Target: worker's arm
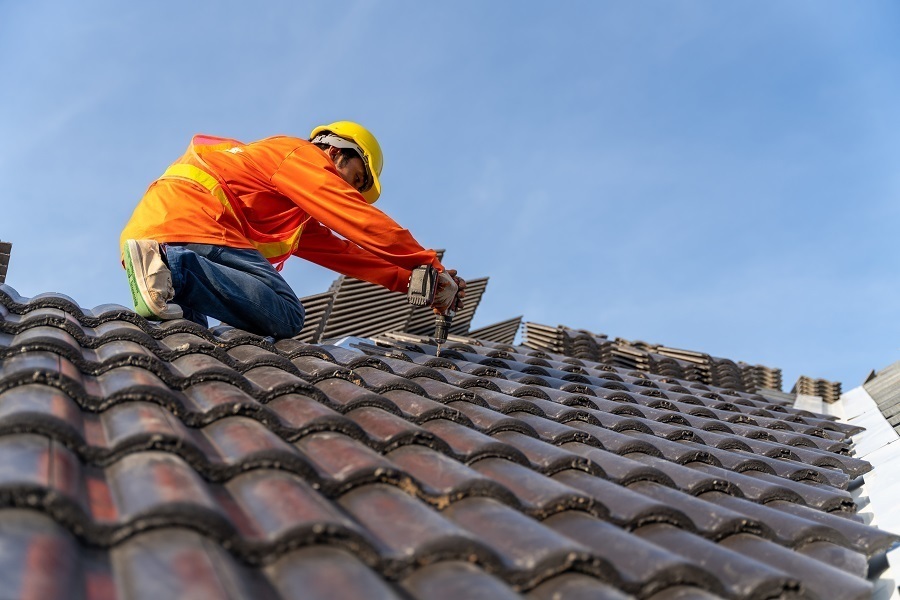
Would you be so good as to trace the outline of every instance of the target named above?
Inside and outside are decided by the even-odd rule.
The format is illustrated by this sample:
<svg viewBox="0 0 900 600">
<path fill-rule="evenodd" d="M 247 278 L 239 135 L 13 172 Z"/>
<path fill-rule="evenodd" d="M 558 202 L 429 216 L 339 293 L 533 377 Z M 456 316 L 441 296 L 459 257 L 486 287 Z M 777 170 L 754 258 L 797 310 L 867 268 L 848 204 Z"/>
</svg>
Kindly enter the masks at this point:
<svg viewBox="0 0 900 600">
<path fill-rule="evenodd" d="M 363 250 L 382 261 L 409 271 L 418 266 L 427 264 L 444 270 L 434 251 L 424 249 L 409 232 L 381 211 L 365 201 L 360 193 L 342 179 L 329 158 L 318 148 L 310 144 L 303 144 L 295 149 L 281 164 L 270 180 L 279 192 L 293 201 L 316 221 L 345 238 Z M 350 251 L 352 258 L 345 263 L 349 265 L 355 260 L 376 264 L 371 259 L 363 258 L 364 253 Z"/>
<path fill-rule="evenodd" d="M 383 286 L 393 291 L 406 293 L 411 271 L 395 265 L 363 249 L 349 241 L 338 237 L 327 228 L 311 220 L 305 227 L 298 248 L 294 251 L 295 255 L 342 274 Z"/>
</svg>

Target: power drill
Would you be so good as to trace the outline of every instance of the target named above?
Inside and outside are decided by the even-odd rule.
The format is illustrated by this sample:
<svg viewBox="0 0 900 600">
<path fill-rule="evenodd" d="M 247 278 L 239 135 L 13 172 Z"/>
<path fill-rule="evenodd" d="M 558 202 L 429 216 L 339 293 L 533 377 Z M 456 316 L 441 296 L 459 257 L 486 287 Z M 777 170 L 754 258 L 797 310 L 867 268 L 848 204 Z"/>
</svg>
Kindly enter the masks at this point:
<svg viewBox="0 0 900 600">
<path fill-rule="evenodd" d="M 430 306 L 433 302 L 437 288 L 438 270 L 430 265 L 424 265 L 414 269 L 411 275 L 407 294 L 409 303 L 416 306 Z M 446 340 L 458 302 L 458 296 L 453 299 L 448 310 L 443 314 L 435 314 L 435 331 L 433 337 L 437 346 L 437 356 L 439 356 L 441 346 Z"/>
</svg>

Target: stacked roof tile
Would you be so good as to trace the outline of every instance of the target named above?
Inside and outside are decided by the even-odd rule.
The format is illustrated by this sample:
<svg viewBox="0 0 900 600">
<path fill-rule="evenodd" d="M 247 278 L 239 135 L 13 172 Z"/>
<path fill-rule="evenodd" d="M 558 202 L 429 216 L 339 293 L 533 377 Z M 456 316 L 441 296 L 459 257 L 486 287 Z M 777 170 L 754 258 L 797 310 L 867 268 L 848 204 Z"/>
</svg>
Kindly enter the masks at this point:
<svg viewBox="0 0 900 600">
<path fill-rule="evenodd" d="M 7 242 L 0 241 L 0 284 L 5 283 L 6 275 L 7 275 L 11 252 L 12 244 Z"/>
<path fill-rule="evenodd" d="M 429 307 L 419 307 L 409 304 L 404 295 L 395 293 L 373 284 L 354 278 L 342 276 L 336 279 L 328 291 L 301 299 L 306 310 L 306 320 L 303 332 L 297 338 L 309 343 L 347 336 L 373 336 L 394 331 L 421 334 L 434 332 L 434 313 Z M 469 280 L 464 305 L 457 313 L 452 322 L 450 333 L 463 336 L 468 333 L 475 312 L 487 287 L 488 277 Z M 506 337 L 512 321 L 498 324 L 499 329 L 494 334 Z M 518 324 L 511 332 L 514 338 Z"/>
<path fill-rule="evenodd" d="M 687 380 L 745 392 L 753 392 L 761 388 L 782 389 L 781 371 L 760 365 L 749 365 L 695 351 L 652 344 L 642 341 L 631 341 L 620 338 L 609 340 L 607 336 L 583 330 L 573 330 L 561 325 L 554 327 L 526 321 L 524 328 L 523 344 L 530 348 L 541 349 L 571 357 L 612 364 L 619 367 Z M 837 395 L 840 396 L 840 384 L 837 384 Z M 827 392 L 832 395 L 834 388 L 829 387 Z"/>
<path fill-rule="evenodd" d="M 865 390 L 872 398 L 890 426 L 898 433 L 900 433 L 900 361 L 882 370 L 871 374 L 867 379 L 863 386 Z"/>
<path fill-rule="evenodd" d="M 471 338 L 503 344 L 512 344 L 521 325 L 522 317 L 518 316 L 495 324 L 469 331 L 466 335 Z"/>
<path fill-rule="evenodd" d="M 866 573 L 899 537 L 861 523 L 851 491 L 871 465 L 854 457 L 851 436 L 861 428 L 766 397 L 504 343 L 481 341 L 449 343 L 438 357 L 428 338 L 407 334 L 338 345 L 267 339 L 225 327 L 207 330 L 185 320 L 152 325 L 129 310 L 111 304 L 86 311 L 64 296 L 50 294 L 27 299 L 3 285 L 0 294 L 0 570 L 7 596 L 51 598 L 518 598 L 590 598 L 668 600 L 691 598 L 869 598 L 873 588 Z"/>
<path fill-rule="evenodd" d="M 782 390 L 782 373 L 781 369 L 766 367 L 762 365 L 752 365 L 742 362 L 737 362 L 738 366 L 740 367 L 745 390 L 752 392 L 764 388 L 778 390 Z"/>
<path fill-rule="evenodd" d="M 793 389 L 792 393 L 814 396 L 818 396 L 828 403 L 833 403 L 840 399 L 841 393 L 841 384 L 838 382 L 833 382 L 823 379 L 815 379 L 805 376 L 800 376 Z"/>
<path fill-rule="evenodd" d="M 523 345 L 530 348 L 541 349 L 571 357 L 599 362 L 610 362 L 615 358 L 613 352 L 617 347 L 616 343 L 603 335 L 599 335 L 583 330 L 575 330 L 562 326 L 552 327 L 531 322 L 524 322 Z"/>
</svg>

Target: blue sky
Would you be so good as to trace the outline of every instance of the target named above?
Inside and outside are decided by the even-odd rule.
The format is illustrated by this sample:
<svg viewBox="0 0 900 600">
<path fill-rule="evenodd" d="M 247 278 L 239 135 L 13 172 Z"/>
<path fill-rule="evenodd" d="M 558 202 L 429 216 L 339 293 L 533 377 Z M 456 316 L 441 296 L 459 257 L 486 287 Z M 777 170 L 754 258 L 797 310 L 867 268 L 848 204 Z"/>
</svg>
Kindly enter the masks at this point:
<svg viewBox="0 0 900 600">
<path fill-rule="evenodd" d="M 377 134 L 386 155 L 380 208 L 412 231 L 424 246 L 446 249 L 446 264 L 468 277 L 491 276 L 475 327 L 522 314 L 528 320 L 696 350 L 783 369 L 786 389 L 802 374 L 844 381 L 845 390 L 857 386 L 869 371 L 900 359 L 898 212 L 900 139 L 900 4 L 889 0 L 865 2 L 755 0 L 417 2 L 399 0 L 324 2 L 32 2 L 0 1 L 0 239 L 15 243 L 7 282 L 27 297 L 50 291 L 67 294 L 84 307 L 131 302 L 118 260 L 118 235 L 144 190 L 199 132 L 250 140 L 276 134 L 306 135 L 316 125 L 340 119 L 358 120 Z M 336 275 L 295 258 L 283 272 L 300 297 L 325 290 Z"/>
</svg>

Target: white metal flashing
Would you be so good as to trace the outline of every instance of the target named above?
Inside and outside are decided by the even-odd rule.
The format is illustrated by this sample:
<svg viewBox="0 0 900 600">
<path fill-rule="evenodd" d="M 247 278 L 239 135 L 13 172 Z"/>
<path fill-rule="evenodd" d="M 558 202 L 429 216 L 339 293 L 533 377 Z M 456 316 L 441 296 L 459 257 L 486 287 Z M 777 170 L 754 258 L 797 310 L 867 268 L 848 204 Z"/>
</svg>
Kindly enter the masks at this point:
<svg viewBox="0 0 900 600">
<path fill-rule="evenodd" d="M 865 427 L 865 431 L 853 436 L 855 456 L 868 461 L 872 464 L 873 470 L 864 475 L 864 484 L 852 494 L 861 507 L 859 514 L 871 525 L 890 532 L 900 534 L 900 480 L 896 476 L 900 471 L 900 437 L 883 416 L 873 398 L 860 386 L 842 394 L 841 401 L 832 405 L 838 409 L 830 413 L 849 423 Z M 875 582 L 874 600 L 900 600 L 898 585 L 900 581 L 900 549 L 894 548 L 887 553 L 888 567 Z"/>
<path fill-rule="evenodd" d="M 795 408 L 821 414 L 825 412 L 823 406 L 825 404 L 820 396 L 797 394 L 794 406 Z"/>
</svg>

